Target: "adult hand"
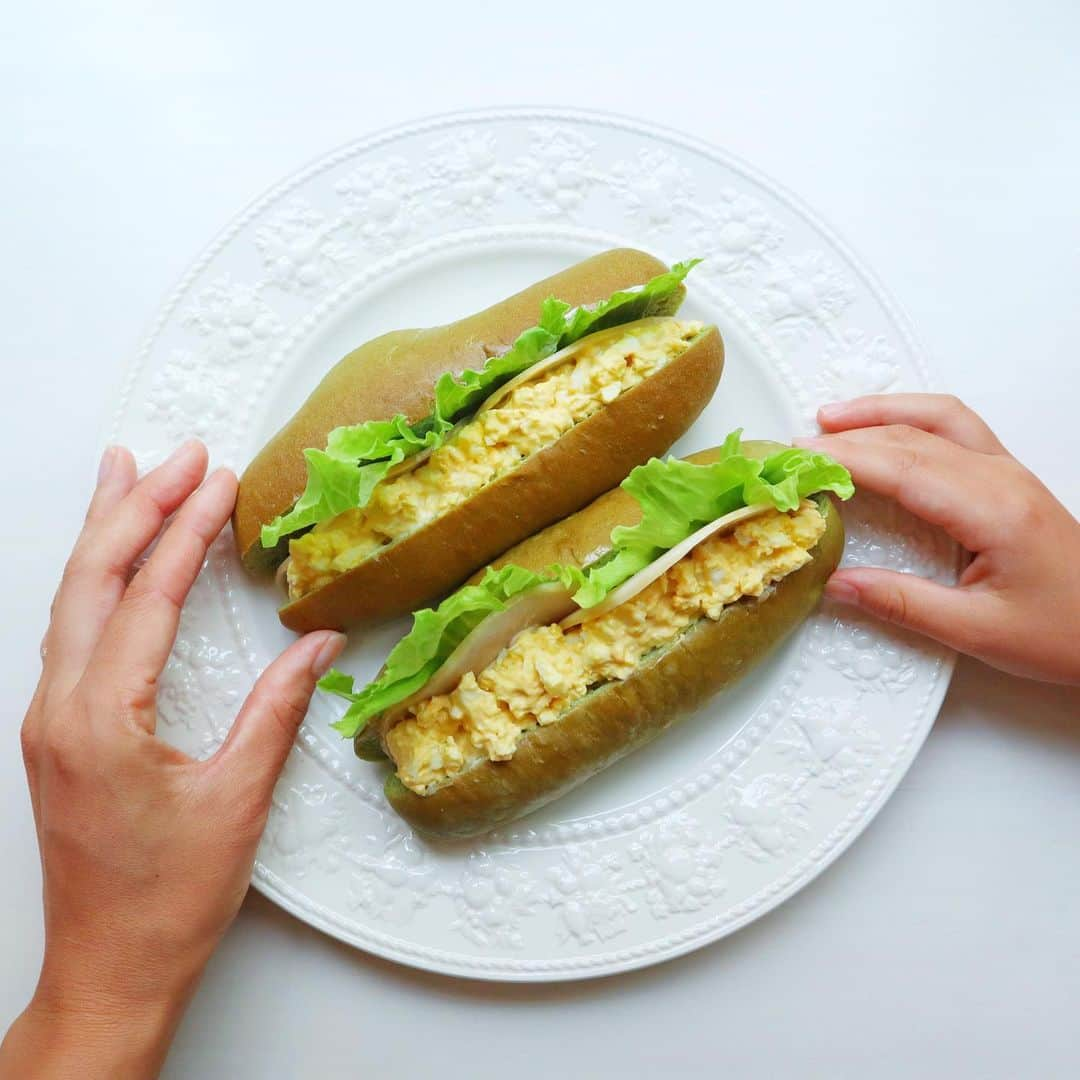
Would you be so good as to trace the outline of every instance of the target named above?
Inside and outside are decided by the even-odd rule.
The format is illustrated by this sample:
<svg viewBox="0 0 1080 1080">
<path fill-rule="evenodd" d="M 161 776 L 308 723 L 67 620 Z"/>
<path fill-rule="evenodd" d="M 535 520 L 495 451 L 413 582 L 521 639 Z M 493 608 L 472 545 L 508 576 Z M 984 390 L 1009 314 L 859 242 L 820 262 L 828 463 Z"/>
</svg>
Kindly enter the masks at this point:
<svg viewBox="0 0 1080 1080">
<path fill-rule="evenodd" d="M 874 395 L 823 407 L 817 415 L 825 436 L 796 442 L 826 451 L 849 468 L 857 485 L 889 496 L 920 517 L 941 527 L 974 556 L 955 587 L 881 569 L 853 568 L 836 571 L 825 590 L 832 599 L 857 606 L 888 621 L 911 628 L 1006 671 L 1048 681 L 1080 684 L 1080 524 L 1037 478 L 1007 451 L 983 420 L 954 397 L 921 394 Z"/>
<path fill-rule="evenodd" d="M 342 635 L 323 631 L 296 641 L 258 680 L 221 749 L 207 761 L 195 761 L 155 737 L 157 684 L 172 648 L 183 603 L 235 502 L 237 478 L 223 469 L 206 478 L 207 452 L 193 441 L 139 481 L 131 453 L 115 447 L 106 452 L 86 521 L 63 576 L 42 650 L 43 673 L 22 728 L 22 743 L 42 862 L 46 943 L 41 976 L 33 999 L 0 1048 L 0 1076 L 155 1076 L 185 1006 L 212 951 L 235 915 L 248 887 L 255 851 L 267 818 L 273 789 L 317 682 L 345 643 Z M 160 540 L 140 569 L 136 563 L 161 533 Z"/>
</svg>

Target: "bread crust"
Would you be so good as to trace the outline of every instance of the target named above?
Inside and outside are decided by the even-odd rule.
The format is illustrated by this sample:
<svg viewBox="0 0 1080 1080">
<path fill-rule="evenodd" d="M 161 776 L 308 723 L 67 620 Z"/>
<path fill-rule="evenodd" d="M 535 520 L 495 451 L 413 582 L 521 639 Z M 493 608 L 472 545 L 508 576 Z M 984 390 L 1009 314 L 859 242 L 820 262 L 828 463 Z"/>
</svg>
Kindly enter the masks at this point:
<svg viewBox="0 0 1080 1080">
<path fill-rule="evenodd" d="M 825 533 L 812 550 L 810 562 L 773 585 L 758 598 L 745 598 L 725 608 L 719 619 L 700 619 L 670 644 L 648 654 L 631 677 L 600 687 L 549 725 L 526 730 L 510 761 L 482 761 L 430 795 L 416 795 L 392 773 L 385 784 L 389 804 L 420 832 L 437 837 L 475 837 L 536 810 L 648 742 L 742 676 L 794 631 L 819 602 L 824 586 L 843 554 L 843 526 L 832 496 L 814 496 L 825 518 Z M 495 566 L 511 563 L 536 571 L 557 561 L 579 566 L 607 548 L 612 527 L 637 524 L 641 516 L 638 503 L 618 487 L 570 518 L 517 545 L 498 559 Z M 370 760 L 378 757 L 379 717 L 355 741 L 357 753 Z M 782 448 L 779 444 L 745 442 L 744 452 L 760 457 Z M 718 448 L 687 456 L 693 463 L 706 464 L 719 456 Z"/>
<path fill-rule="evenodd" d="M 460 838 L 480 835 L 529 813 L 564 794 L 652 739 L 750 670 L 795 629 L 816 606 L 825 583 L 840 560 L 845 538 L 840 516 L 831 497 L 822 495 L 818 501 L 826 520 L 826 531 L 812 551 L 812 561 L 769 588 L 760 598 L 745 598 L 725 608 L 718 620 L 702 618 L 667 645 L 648 654 L 628 679 L 603 685 L 550 724 L 526 730 L 509 762 L 480 762 L 428 796 L 418 795 L 405 787 L 395 773 L 388 776 L 384 792 L 394 810 L 419 831 L 435 837 Z M 539 570 L 558 541 L 549 534 L 544 544 L 533 544 L 527 560 L 519 547 L 512 561 Z M 616 516 L 615 501 L 598 500 L 583 513 L 590 515 L 582 532 L 591 532 Z M 576 531 L 579 521 L 572 519 L 555 528 Z M 578 551 L 590 541 L 566 542 Z"/>
<path fill-rule="evenodd" d="M 291 419 L 270 440 L 242 474 L 233 519 L 234 542 L 246 567 L 253 572 L 270 570 L 285 557 L 285 543 L 268 550 L 260 546 L 261 527 L 292 508 L 306 486 L 305 448 L 323 448 L 333 428 L 404 414 L 413 423 L 431 414 L 435 384 L 442 373 L 481 368 L 490 355 L 507 349 L 521 332 L 535 324 L 543 300 L 553 295 L 574 305 L 594 303 L 617 291 L 643 283 L 668 269 L 661 261 L 644 252 L 628 248 L 610 250 L 584 260 L 480 312 L 443 327 L 391 331 L 359 347 L 336 364 Z"/>
<path fill-rule="evenodd" d="M 477 584 L 489 569 L 499 569 L 510 563 L 538 572 L 554 563 L 582 568 L 610 550 L 612 530 L 619 526 L 632 527 L 640 522 L 642 514 L 640 504 L 620 486 L 616 486 L 567 519 L 553 524 L 511 548 L 471 577 L 465 584 Z M 383 742 L 393 714 L 382 714 L 371 719 L 354 741 L 354 748 L 358 757 L 371 761 L 387 760 Z M 781 443 L 747 440 L 742 443 L 743 452 L 752 457 L 762 458 L 785 448 Z M 700 465 L 710 464 L 719 459 L 722 449 L 715 447 L 688 454 L 683 460 Z"/>
<path fill-rule="evenodd" d="M 320 588 L 284 606 L 278 615 L 287 628 L 300 632 L 375 622 L 410 612 L 453 590 L 478 568 L 523 539 L 568 516 L 619 483 L 636 466 L 665 452 L 690 426 L 713 395 L 723 370 L 724 350 L 719 332 L 712 326 L 697 336 L 679 356 L 567 432 L 558 440 L 427 525 L 385 547 Z"/>
</svg>

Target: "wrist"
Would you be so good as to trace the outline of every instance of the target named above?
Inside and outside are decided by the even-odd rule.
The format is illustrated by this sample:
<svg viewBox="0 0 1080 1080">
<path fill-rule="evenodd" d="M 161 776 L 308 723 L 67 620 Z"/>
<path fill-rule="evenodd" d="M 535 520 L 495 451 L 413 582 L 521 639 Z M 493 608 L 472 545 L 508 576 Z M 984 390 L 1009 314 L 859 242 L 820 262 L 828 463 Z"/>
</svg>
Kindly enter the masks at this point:
<svg viewBox="0 0 1080 1080">
<path fill-rule="evenodd" d="M 158 1074 L 175 1031 L 201 974 L 201 966 L 181 972 L 146 963 L 128 964 L 115 954 L 109 963 L 95 962 L 80 950 L 47 949 L 41 973 L 32 1001 L 11 1028 L 0 1052 L 0 1080 L 13 1076 L 76 1077 L 92 1080 L 97 1077 L 153 1077 Z"/>
<path fill-rule="evenodd" d="M 157 1077 L 188 997 L 142 1001 L 109 999 L 95 995 L 91 998 L 75 990 L 57 994 L 41 984 L 30 1003 L 11 1028 L 0 1052 L 0 1078 L 29 1075 L 37 1077 L 77 1077 L 89 1080 L 99 1077 Z"/>
<path fill-rule="evenodd" d="M 99 1013 L 104 1017 L 127 1015 L 146 1020 L 183 1010 L 193 993 L 214 947 L 190 940 L 154 939 L 152 935 L 141 933 L 103 935 L 89 932 L 47 930 L 45 951 L 34 999 L 42 1008 L 59 1015 Z"/>
</svg>

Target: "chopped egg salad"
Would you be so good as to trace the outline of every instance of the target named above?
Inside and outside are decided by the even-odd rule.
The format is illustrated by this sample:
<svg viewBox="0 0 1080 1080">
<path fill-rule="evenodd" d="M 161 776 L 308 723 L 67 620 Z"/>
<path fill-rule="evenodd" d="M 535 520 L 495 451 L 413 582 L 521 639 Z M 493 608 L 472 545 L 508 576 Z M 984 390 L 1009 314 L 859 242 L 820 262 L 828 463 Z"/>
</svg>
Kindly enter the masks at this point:
<svg viewBox="0 0 1080 1080">
<path fill-rule="evenodd" d="M 703 329 L 703 323 L 664 318 L 652 320 L 614 339 L 604 333 L 591 347 L 588 339 L 565 361 L 516 386 L 502 400 L 471 418 L 416 468 L 379 483 L 366 507 L 343 513 L 316 526 L 310 533 L 291 541 L 287 577 L 290 600 L 299 599 L 360 564 L 374 552 L 432 522 L 539 451 L 555 443 L 564 434 L 677 357 Z"/>
<path fill-rule="evenodd" d="M 470 766 L 485 760 L 502 761 L 511 758 L 523 733 L 537 725 L 551 724 L 595 687 L 628 678 L 646 654 L 669 643 L 702 618 L 717 620 L 726 606 L 744 597 L 759 597 L 767 587 L 811 561 L 810 552 L 826 530 L 825 520 L 814 502 L 806 500 L 791 514 L 770 510 L 737 526 L 732 532 L 707 538 L 640 593 L 604 614 L 566 630 L 555 624 L 523 630 L 482 672 L 466 674 L 452 692 L 417 703 L 385 736 L 385 744 L 403 784 L 418 795 L 429 794 Z"/>
</svg>

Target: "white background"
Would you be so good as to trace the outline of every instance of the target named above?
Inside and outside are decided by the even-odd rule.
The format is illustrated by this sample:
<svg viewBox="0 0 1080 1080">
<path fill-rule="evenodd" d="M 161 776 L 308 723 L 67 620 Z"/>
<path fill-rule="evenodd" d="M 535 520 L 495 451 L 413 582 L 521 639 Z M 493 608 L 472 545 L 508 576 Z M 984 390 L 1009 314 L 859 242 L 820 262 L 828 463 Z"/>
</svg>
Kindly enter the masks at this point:
<svg viewBox="0 0 1080 1080">
<path fill-rule="evenodd" d="M 0 1027 L 16 1014 L 32 990 L 41 951 L 39 871 L 15 734 L 34 683 L 49 600 L 89 491 L 117 378 L 160 301 L 200 249 L 250 199 L 313 156 L 380 127 L 448 109 L 507 103 L 600 107 L 679 127 L 741 156 L 804 196 L 866 259 L 915 320 L 942 384 L 966 397 L 1075 512 L 1079 512 L 1080 191 L 1080 8 L 1070 0 L 709 5 L 547 0 L 516 5 L 243 2 L 101 3 L 24 4 L 6 15 L 0 63 L 2 249 L 0 329 L 7 509 L 1 543 L 6 586 L 0 657 L 7 706 L 0 762 L 0 951 Z M 655 1076 L 810 1077 L 1063 1077 L 1077 1074 L 1076 1009 L 1080 987 L 1080 694 L 1022 682 L 962 660 L 934 733 L 895 797 L 859 842 L 811 888 L 737 936 L 662 967 L 587 984 L 535 987 L 471 984 L 405 970 L 337 945 L 252 894 L 210 968 L 180 1032 L 165 1074 L 175 1077 L 320 1077 L 429 1073 L 443 1077 Z"/>
</svg>

